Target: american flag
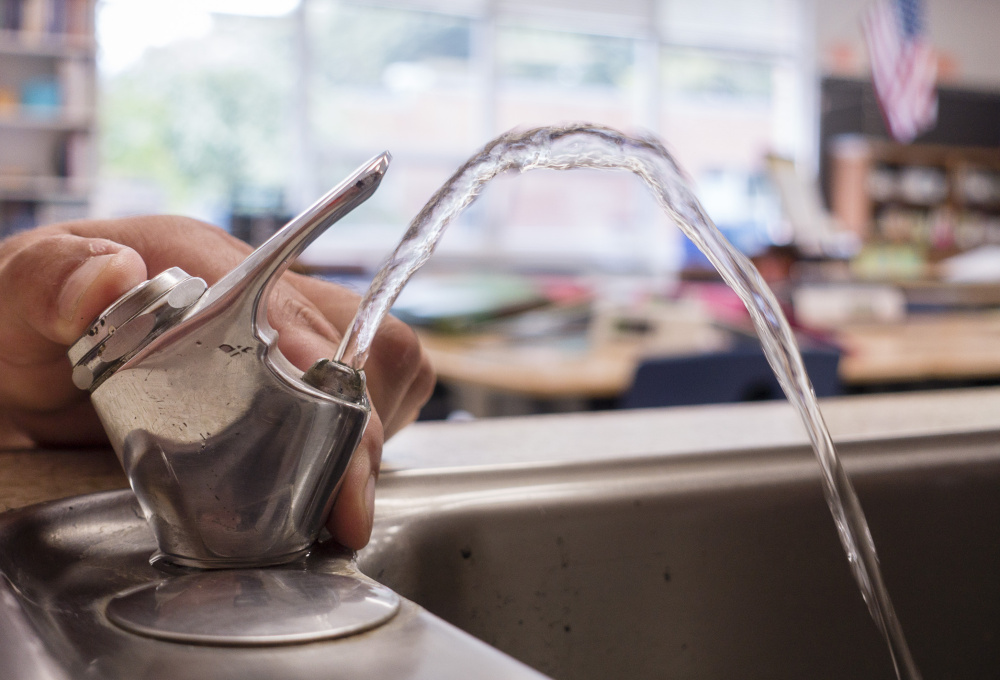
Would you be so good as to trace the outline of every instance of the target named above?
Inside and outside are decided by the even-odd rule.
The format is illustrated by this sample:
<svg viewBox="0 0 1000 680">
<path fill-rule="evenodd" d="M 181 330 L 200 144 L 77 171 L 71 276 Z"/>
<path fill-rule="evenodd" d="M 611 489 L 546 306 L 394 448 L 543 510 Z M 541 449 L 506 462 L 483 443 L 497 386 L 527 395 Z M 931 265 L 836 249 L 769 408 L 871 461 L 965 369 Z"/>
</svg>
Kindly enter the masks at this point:
<svg viewBox="0 0 1000 680">
<path fill-rule="evenodd" d="M 935 54 L 925 36 L 923 22 L 923 8 L 921 0 L 875 0 L 867 9 L 862 21 L 863 30 L 871 59 L 872 80 L 882 113 L 892 137 L 902 143 L 910 142 L 919 134 L 934 126 L 937 119 L 937 97 L 935 86 L 937 63 Z"/>
</svg>

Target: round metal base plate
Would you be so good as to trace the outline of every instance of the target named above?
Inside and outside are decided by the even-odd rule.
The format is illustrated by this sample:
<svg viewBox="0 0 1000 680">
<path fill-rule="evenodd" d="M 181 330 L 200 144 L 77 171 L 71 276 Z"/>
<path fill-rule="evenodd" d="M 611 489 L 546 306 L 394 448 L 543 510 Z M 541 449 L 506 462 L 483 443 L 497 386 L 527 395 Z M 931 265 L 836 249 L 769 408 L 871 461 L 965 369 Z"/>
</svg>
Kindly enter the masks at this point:
<svg viewBox="0 0 1000 680">
<path fill-rule="evenodd" d="M 386 587 L 348 575 L 285 569 L 248 569 L 198 572 L 170 578 L 125 591 L 111 600 L 106 611 L 110 620 L 128 631 L 154 638 L 205 645 L 266 645 L 298 643 L 345 636 L 371 629 L 389 620 L 399 608 L 399 597 Z"/>
</svg>

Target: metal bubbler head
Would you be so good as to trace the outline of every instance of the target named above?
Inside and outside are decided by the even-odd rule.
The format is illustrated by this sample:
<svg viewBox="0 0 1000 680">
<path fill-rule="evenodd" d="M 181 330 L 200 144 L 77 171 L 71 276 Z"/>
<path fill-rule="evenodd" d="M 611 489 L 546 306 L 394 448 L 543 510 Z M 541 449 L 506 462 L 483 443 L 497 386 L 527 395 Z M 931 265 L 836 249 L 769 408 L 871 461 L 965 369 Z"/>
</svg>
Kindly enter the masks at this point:
<svg viewBox="0 0 1000 680">
<path fill-rule="evenodd" d="M 325 229 L 374 194 L 391 160 L 385 153 L 369 161 L 248 256 L 245 261 L 211 287 L 173 267 L 132 290 L 106 309 L 69 351 L 76 386 L 87 390 L 165 557 L 176 564 L 202 568 L 258 567 L 289 562 L 303 554 L 319 535 L 347 465 L 362 436 L 370 414 L 363 372 L 325 359 L 303 374 L 276 349 L 277 334 L 267 323 L 268 292 L 293 259 Z"/>
</svg>

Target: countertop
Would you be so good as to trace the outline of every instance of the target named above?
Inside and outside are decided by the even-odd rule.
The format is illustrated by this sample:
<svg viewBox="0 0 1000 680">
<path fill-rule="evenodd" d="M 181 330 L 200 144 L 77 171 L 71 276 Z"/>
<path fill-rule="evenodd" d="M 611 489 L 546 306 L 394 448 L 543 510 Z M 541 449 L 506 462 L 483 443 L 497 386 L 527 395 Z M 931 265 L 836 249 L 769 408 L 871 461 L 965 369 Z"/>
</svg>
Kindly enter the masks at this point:
<svg viewBox="0 0 1000 680">
<path fill-rule="evenodd" d="M 808 445 L 808 439 L 796 413 L 788 403 L 781 401 L 743 404 L 499 418 L 465 422 L 427 422 L 410 425 L 386 444 L 383 467 L 384 474 L 419 474 L 432 469 L 562 464 L 603 459 L 613 450 L 620 457 L 641 457 L 743 449 Z M 969 389 L 826 399 L 821 401 L 824 416 L 836 442 L 844 442 L 1000 430 L 1000 388 Z M 0 451 L 0 511 L 65 497 L 127 487 L 127 482 L 111 450 L 59 451 L 23 450 Z"/>
<path fill-rule="evenodd" d="M 0 451 L 0 512 L 44 501 L 107 490 L 127 488 L 128 482 L 113 452 L 108 449 L 69 451 L 26 450 Z"/>
</svg>

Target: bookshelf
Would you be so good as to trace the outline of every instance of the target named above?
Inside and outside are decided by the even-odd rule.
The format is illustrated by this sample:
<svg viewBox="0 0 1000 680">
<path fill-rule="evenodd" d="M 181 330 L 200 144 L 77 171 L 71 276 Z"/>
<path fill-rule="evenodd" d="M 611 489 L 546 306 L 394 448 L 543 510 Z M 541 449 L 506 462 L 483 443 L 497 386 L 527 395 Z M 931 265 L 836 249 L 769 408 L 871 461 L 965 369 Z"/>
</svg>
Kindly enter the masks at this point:
<svg viewBox="0 0 1000 680">
<path fill-rule="evenodd" d="M 835 139 L 831 146 L 831 208 L 839 221 L 857 234 L 866 246 L 866 266 L 879 260 L 890 269 L 901 263 L 906 265 L 903 278 L 925 275 L 929 267 L 950 256 L 985 246 L 1000 246 L 1000 149 L 991 147 L 920 144 L 902 145 L 879 139 L 852 137 Z M 899 272 L 885 271 L 890 278 Z"/>
<path fill-rule="evenodd" d="M 87 216 L 94 169 L 93 147 L 96 122 L 96 43 L 94 31 L 94 0 L 0 0 L 0 237 L 42 224 Z"/>
</svg>

